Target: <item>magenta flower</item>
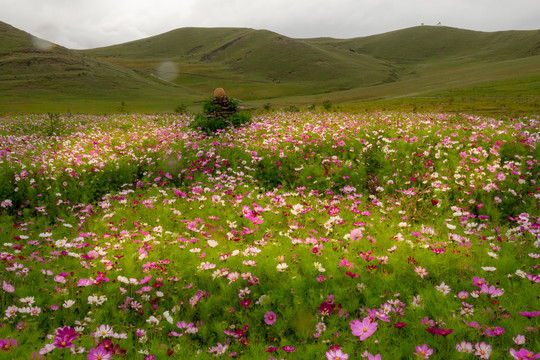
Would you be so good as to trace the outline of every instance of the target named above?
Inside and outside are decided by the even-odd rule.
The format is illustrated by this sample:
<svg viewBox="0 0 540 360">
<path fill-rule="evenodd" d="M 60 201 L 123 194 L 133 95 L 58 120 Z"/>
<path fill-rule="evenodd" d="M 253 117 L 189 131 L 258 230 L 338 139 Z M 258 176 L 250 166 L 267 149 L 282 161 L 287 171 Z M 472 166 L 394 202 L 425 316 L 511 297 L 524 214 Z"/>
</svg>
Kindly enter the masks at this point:
<svg viewBox="0 0 540 360">
<path fill-rule="evenodd" d="M 96 348 L 91 349 L 89 354 L 87 356 L 87 360 L 108 360 L 112 359 L 112 355 L 108 352 L 102 344 L 101 344 Z"/>
<path fill-rule="evenodd" d="M 363 341 L 371 336 L 377 329 L 377 322 L 373 321 L 368 317 L 365 317 L 361 323 L 358 318 L 349 323 L 351 328 L 353 336 L 359 336 L 360 341 Z"/>
<path fill-rule="evenodd" d="M 0 339 L 0 350 L 5 351 L 10 351 L 17 348 L 18 346 L 18 341 L 15 339 Z"/>
<path fill-rule="evenodd" d="M 431 327 L 430 327 L 425 330 L 434 335 L 439 335 L 446 336 L 452 333 L 453 331 L 453 329 L 446 329 Z"/>
<path fill-rule="evenodd" d="M 380 354 L 374 355 L 373 355 L 369 353 L 367 354 L 368 360 L 381 360 L 381 356 Z"/>
<path fill-rule="evenodd" d="M 270 311 L 268 311 L 264 316 L 264 320 L 267 325 L 272 325 L 276 320 L 276 315 L 274 312 Z"/>
<path fill-rule="evenodd" d="M 523 312 L 519 312 L 519 314 L 528 318 L 532 318 L 538 316 L 540 313 L 540 311 L 535 311 L 531 312 L 525 311 L 521 311 Z"/>
<path fill-rule="evenodd" d="M 294 351 L 295 349 L 295 347 L 293 346 L 283 346 L 282 348 L 285 352 L 290 353 Z"/>
<path fill-rule="evenodd" d="M 74 329 L 67 326 L 63 328 L 62 328 L 57 331 L 57 335 L 54 341 L 53 345 L 58 348 L 72 347 L 73 346 L 72 342 L 79 334 L 76 333 Z"/>
<path fill-rule="evenodd" d="M 348 354 L 344 353 L 343 352 L 342 350 L 338 348 L 339 349 L 331 349 L 327 352 L 326 353 L 327 360 L 346 360 L 349 358 Z"/>
<path fill-rule="evenodd" d="M 423 344 L 422 346 L 416 346 L 415 348 L 416 352 L 414 354 L 422 358 L 423 359 L 428 359 L 430 355 L 434 354 L 433 353 L 433 349 L 430 349 L 427 344 Z"/>
<path fill-rule="evenodd" d="M 515 359 L 525 359 L 527 360 L 531 359 L 536 359 L 540 358 L 540 352 L 535 355 L 534 353 L 528 350 L 523 348 L 518 351 L 517 351 L 512 348 L 509 350 L 511 356 Z"/>
<path fill-rule="evenodd" d="M 473 285 L 480 287 L 485 284 L 487 284 L 487 283 L 484 278 L 480 278 L 477 276 L 476 275 L 473 279 Z"/>
<path fill-rule="evenodd" d="M 486 328 L 486 335 L 489 337 L 493 337 L 502 335 L 505 331 L 505 329 L 498 326 L 491 328 L 490 327 Z"/>
</svg>

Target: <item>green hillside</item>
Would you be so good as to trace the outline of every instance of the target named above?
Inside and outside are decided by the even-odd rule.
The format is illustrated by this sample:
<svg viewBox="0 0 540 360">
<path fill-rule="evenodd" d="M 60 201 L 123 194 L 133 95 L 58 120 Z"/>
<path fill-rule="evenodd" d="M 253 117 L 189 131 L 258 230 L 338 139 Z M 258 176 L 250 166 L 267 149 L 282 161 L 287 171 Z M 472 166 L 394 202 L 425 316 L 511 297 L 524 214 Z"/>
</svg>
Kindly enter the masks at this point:
<svg viewBox="0 0 540 360">
<path fill-rule="evenodd" d="M 71 111 L 90 112 L 97 110 L 105 112 L 112 112 L 120 109 L 145 110 L 149 103 L 155 110 L 170 109 L 177 98 L 195 100 L 201 96 L 177 85 L 171 85 L 153 77 L 146 73 L 98 60 L 93 57 L 36 38 L 7 24 L 0 22 L 0 113 L 16 111 L 63 112 Z"/>
<path fill-rule="evenodd" d="M 186 104 L 190 110 L 199 111 L 200 103 L 217 87 L 224 87 L 230 95 L 243 101 L 250 108 L 262 108 L 265 103 L 274 107 L 319 105 L 326 100 L 344 107 L 363 108 L 379 107 L 430 108 L 452 111 L 470 110 L 539 112 L 540 99 L 540 30 L 528 31 L 481 32 L 438 26 L 420 26 L 371 36 L 348 39 L 317 38 L 311 39 L 293 39 L 270 31 L 241 28 L 181 28 L 159 35 L 118 45 L 80 51 L 70 50 L 57 46 L 45 49 L 32 42 L 32 36 L 0 22 L 0 106 L 7 111 L 66 111 L 106 112 L 117 111 L 124 101 L 123 111 L 172 111 L 178 104 Z"/>
<path fill-rule="evenodd" d="M 229 28 L 212 29 L 196 28 L 183 28 L 145 39 L 114 46 L 89 50 L 84 53 L 122 65 L 145 71 L 153 71 L 163 61 L 172 61 L 177 64 L 179 74 L 175 82 L 203 92 L 209 92 L 218 85 L 234 89 L 234 95 L 245 100 L 303 94 L 307 95 L 349 89 L 361 86 L 370 86 L 380 83 L 391 75 L 387 64 L 372 57 L 319 46 L 306 40 L 293 39 L 265 30 Z"/>
</svg>

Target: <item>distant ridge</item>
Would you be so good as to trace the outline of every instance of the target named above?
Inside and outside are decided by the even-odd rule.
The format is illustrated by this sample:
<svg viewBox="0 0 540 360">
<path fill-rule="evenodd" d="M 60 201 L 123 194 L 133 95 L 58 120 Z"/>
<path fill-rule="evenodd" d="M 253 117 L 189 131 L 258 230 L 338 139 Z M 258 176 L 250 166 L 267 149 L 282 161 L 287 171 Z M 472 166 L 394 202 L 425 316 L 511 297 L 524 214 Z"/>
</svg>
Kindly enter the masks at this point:
<svg viewBox="0 0 540 360">
<path fill-rule="evenodd" d="M 337 102 L 348 102 L 416 96 L 423 94 L 452 91 L 482 84 L 496 88 L 509 81 L 519 85 L 514 89 L 537 96 L 540 91 L 540 30 L 524 31 L 481 32 L 441 26 L 418 26 L 365 37 L 346 39 L 321 38 L 294 39 L 270 31 L 241 28 L 181 28 L 147 38 L 116 45 L 86 50 L 70 50 L 56 45 L 46 50 L 37 50 L 30 35 L 0 21 L 0 92 L 15 101 L 46 101 L 80 97 L 100 103 L 128 101 L 142 107 L 152 103 L 151 108 L 172 107 L 179 102 L 190 104 L 210 94 L 215 87 L 225 87 L 232 96 L 248 101 L 307 103 L 329 98 Z M 164 63 L 170 65 L 172 77 L 162 77 L 157 69 Z"/>
</svg>

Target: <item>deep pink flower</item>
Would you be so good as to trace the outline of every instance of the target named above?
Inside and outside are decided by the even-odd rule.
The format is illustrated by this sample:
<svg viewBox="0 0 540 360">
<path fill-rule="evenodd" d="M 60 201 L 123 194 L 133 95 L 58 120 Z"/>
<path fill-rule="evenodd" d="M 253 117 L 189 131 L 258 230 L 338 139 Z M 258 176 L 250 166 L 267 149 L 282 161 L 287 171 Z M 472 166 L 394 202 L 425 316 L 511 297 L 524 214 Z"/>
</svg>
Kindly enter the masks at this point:
<svg viewBox="0 0 540 360">
<path fill-rule="evenodd" d="M 248 308 L 251 303 L 251 299 L 249 298 L 245 299 L 241 301 L 241 306 L 242 306 L 246 309 Z"/>
<path fill-rule="evenodd" d="M 446 336 L 452 333 L 453 331 L 453 329 L 446 329 L 431 327 L 430 327 L 425 330 L 434 335 L 439 335 Z"/>
<path fill-rule="evenodd" d="M 102 344 L 101 344 L 96 348 L 91 349 L 89 354 L 87 356 L 87 360 L 108 360 L 112 359 L 112 355 L 106 350 Z"/>
<path fill-rule="evenodd" d="M 540 313 L 540 311 L 535 311 L 531 312 L 525 311 L 521 311 L 523 312 L 519 312 L 519 314 L 528 318 L 532 318 L 538 316 Z"/>
<path fill-rule="evenodd" d="M 264 316 L 264 320 L 267 325 L 272 325 L 276 320 L 276 315 L 274 312 L 270 311 L 268 311 Z"/>
<path fill-rule="evenodd" d="M 527 360 L 531 359 L 536 359 L 540 358 L 540 352 L 535 355 L 534 353 L 528 350 L 523 348 L 518 351 L 517 351 L 512 348 L 510 350 L 510 355 L 515 359 L 523 359 Z"/>
<path fill-rule="evenodd" d="M 264 351 L 268 353 L 277 351 L 279 348 L 280 347 L 275 347 L 269 346 L 267 350 Z"/>
<path fill-rule="evenodd" d="M 72 347 L 73 346 L 72 342 L 79 334 L 75 332 L 76 331 L 72 328 L 71 328 L 67 326 L 63 328 L 62 328 L 57 331 L 57 335 L 54 341 L 53 345 L 58 348 Z"/>
<path fill-rule="evenodd" d="M 285 352 L 289 353 L 294 352 L 295 348 L 294 346 L 283 346 L 282 348 Z"/>
<path fill-rule="evenodd" d="M 0 350 L 5 351 L 10 351 L 17 348 L 18 346 L 18 341 L 15 339 L 0 339 Z"/>
<path fill-rule="evenodd" d="M 377 323 L 370 318 L 366 316 L 361 323 L 359 319 L 352 320 L 349 324 L 351 328 L 353 336 L 359 336 L 360 342 L 370 337 L 377 329 Z"/>
</svg>

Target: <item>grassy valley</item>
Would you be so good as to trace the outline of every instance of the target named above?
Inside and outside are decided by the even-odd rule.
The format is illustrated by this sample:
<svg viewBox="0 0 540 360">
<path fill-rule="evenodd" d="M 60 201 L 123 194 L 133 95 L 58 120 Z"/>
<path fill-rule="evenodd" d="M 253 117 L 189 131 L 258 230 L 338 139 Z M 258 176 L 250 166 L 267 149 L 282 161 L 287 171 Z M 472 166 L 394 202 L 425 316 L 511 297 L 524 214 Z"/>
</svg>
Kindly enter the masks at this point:
<svg viewBox="0 0 540 360">
<path fill-rule="evenodd" d="M 3 96 L 0 105 L 4 111 L 56 111 L 101 112 L 136 111 L 155 112 L 172 111 L 178 104 L 185 104 L 191 111 L 199 111 L 200 103 L 217 87 L 224 87 L 230 95 L 241 100 L 247 107 L 255 109 L 309 107 L 320 106 L 325 100 L 342 109 L 368 109 L 378 108 L 412 110 L 473 111 L 485 113 L 533 113 L 539 111 L 540 95 L 540 31 L 509 31 L 489 33 L 437 26 L 420 26 L 372 36 L 349 39 L 316 38 L 312 39 L 293 39 L 270 31 L 241 28 L 182 28 L 148 38 L 108 47 L 77 51 L 55 46 L 39 50 L 32 42 L 32 36 L 3 23 L 0 27 L 0 90 Z"/>
</svg>

